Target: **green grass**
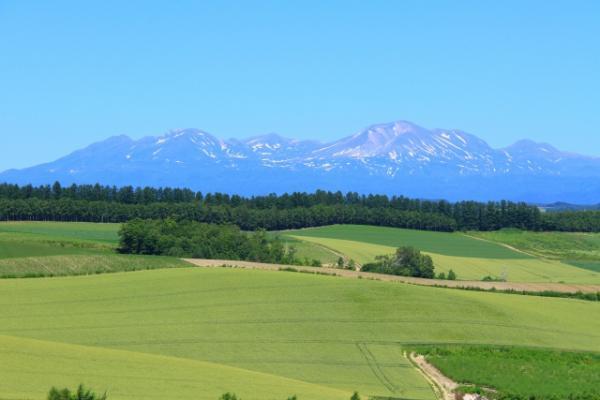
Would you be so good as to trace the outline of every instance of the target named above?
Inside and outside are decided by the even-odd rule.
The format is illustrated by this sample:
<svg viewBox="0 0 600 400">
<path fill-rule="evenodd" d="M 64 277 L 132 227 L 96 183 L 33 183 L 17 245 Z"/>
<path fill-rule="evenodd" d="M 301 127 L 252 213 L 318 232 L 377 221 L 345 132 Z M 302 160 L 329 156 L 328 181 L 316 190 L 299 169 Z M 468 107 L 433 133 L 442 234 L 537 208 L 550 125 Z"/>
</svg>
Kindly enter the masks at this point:
<svg viewBox="0 0 600 400">
<path fill-rule="evenodd" d="M 505 259 L 519 259 L 528 257 L 524 255 L 497 244 L 475 240 L 460 233 L 446 233 L 426 231 L 411 230 L 396 228 L 356 225 L 334 225 L 323 227 L 288 231 L 284 233 L 298 237 L 321 237 L 380 245 L 396 248 L 402 246 L 412 246 L 426 252 L 444 254 L 448 256 Z"/>
<path fill-rule="evenodd" d="M 284 232 L 285 236 L 322 245 L 344 254 L 362 264 L 373 261 L 377 255 L 393 253 L 398 246 L 411 245 L 428 254 L 433 258 L 437 273 L 442 272 L 447 273 L 451 269 L 457 273 L 459 280 L 481 280 L 484 276 L 502 277 L 514 282 L 558 282 L 588 284 L 600 284 L 600 273 L 592 268 L 584 269 L 562 261 L 530 256 L 495 243 L 475 238 L 459 233 L 449 233 L 429 232 L 382 227 L 347 225 L 332 226 L 291 231 Z"/>
<path fill-rule="evenodd" d="M 245 399 L 280 399 L 296 393 L 300 399 L 346 398 L 356 389 L 365 397 L 371 395 L 433 400 L 433 393 L 425 381 L 402 356 L 404 346 L 417 343 L 513 345 L 600 352 L 600 317 L 600 304 L 585 301 L 474 292 L 305 274 L 229 269 L 176 268 L 147 271 L 46 279 L 0 280 L 0 305 L 4 311 L 0 316 L 0 398 L 41 399 L 50 385 L 73 386 L 82 382 L 100 392 L 108 389 L 112 400 L 139 398 L 214 399 L 223 391 L 234 391 Z"/>
<path fill-rule="evenodd" d="M 567 260 L 566 262 L 570 265 L 571 265 L 584 269 L 600 273 L 600 261 L 575 261 Z"/>
<path fill-rule="evenodd" d="M 509 245 L 525 252 L 546 258 L 578 260 L 585 260 L 600 261 L 600 234 L 594 233 L 539 232 L 534 232 L 511 229 L 505 229 L 500 231 L 488 232 L 471 232 L 468 234 L 492 241 Z"/>
<path fill-rule="evenodd" d="M 511 347 L 469 346 L 460 345 L 436 345 L 432 346 L 415 346 L 414 349 L 417 353 L 425 355 L 426 359 L 454 381 L 461 383 L 496 389 L 499 393 L 494 396 L 510 394 L 526 398 L 532 396 L 539 398 L 569 398 L 569 395 L 591 395 L 600 396 L 598 385 L 600 381 L 600 354 L 585 353 Z"/>
<path fill-rule="evenodd" d="M 339 256 L 335 254 L 332 250 L 318 244 L 302 240 L 286 235 L 282 235 L 277 232 L 271 232 L 270 236 L 279 236 L 282 241 L 284 242 L 287 247 L 293 246 L 296 251 L 296 257 L 301 260 L 319 260 L 325 265 L 332 265 L 336 263 Z"/>
<path fill-rule="evenodd" d="M 188 264 L 176 258 L 132 255 L 121 255 L 116 253 L 119 224 L 66 223 L 48 222 L 1 222 L 0 227 L 0 278 L 8 278 L 77 275 L 148 269 L 180 267 Z"/>
<path fill-rule="evenodd" d="M 77 223 L 43 222 L 0 222 L 0 233 L 4 233 L 16 235 L 23 238 L 28 238 L 32 240 L 50 240 L 76 242 L 84 242 L 116 246 L 118 242 L 118 231 L 120 224 Z"/>
<path fill-rule="evenodd" d="M 108 399 L 217 399 L 225 392 L 234 391 L 244 398 L 257 399 L 284 399 L 295 393 L 302 399 L 348 399 L 350 394 L 335 389 L 228 366 L 195 360 L 134 352 L 27 339 L 0 335 L 0 353 L 4 359 L 0 366 L 0 399 L 45 399 L 44 395 L 50 387 L 75 387 L 83 381 L 89 388 L 100 388 L 108 393 Z"/>
<path fill-rule="evenodd" d="M 7 259 L 0 259 L 0 278 L 54 277 L 60 276 L 96 274 L 115 272 L 120 272 L 164 268 L 171 268 L 189 266 L 186 262 L 176 258 L 156 256 L 126 255 L 107 253 L 99 253 L 97 254 L 77 254 L 13 258 Z"/>
</svg>

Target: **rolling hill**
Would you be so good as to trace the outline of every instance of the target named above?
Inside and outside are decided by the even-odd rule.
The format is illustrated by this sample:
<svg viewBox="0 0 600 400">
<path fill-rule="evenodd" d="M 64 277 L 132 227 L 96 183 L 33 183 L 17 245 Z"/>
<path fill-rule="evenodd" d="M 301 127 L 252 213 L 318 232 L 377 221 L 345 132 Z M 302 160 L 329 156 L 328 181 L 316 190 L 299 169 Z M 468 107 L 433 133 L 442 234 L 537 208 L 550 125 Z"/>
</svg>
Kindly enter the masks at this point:
<svg viewBox="0 0 600 400">
<path fill-rule="evenodd" d="M 594 302 L 474 292 L 294 273 L 253 271 L 236 269 L 179 268 L 75 277 L 0 280 L 0 302 L 5 310 L 0 318 L 0 348 L 1 362 L 0 398 L 41 398 L 51 385 L 72 386 L 82 382 L 100 391 L 108 390 L 112 399 L 176 397 L 182 399 L 214 399 L 227 390 L 249 399 L 283 399 L 294 393 L 301 399 L 348 398 L 355 389 L 365 396 L 388 396 L 399 398 L 433 400 L 433 393 L 427 383 L 403 356 L 404 346 L 415 344 L 473 344 L 529 346 L 567 350 L 600 351 L 600 319 L 589 317 L 598 314 L 598 304 Z"/>
<path fill-rule="evenodd" d="M 399 246 L 412 246 L 419 249 L 433 258 L 437 272 L 447 273 L 451 269 L 458 274 L 460 280 L 480 280 L 487 276 L 505 279 L 512 282 L 558 282 L 588 284 L 600 284 L 600 273 L 591 269 L 580 268 L 563 262 L 559 259 L 553 259 L 536 256 L 509 248 L 500 243 L 485 240 L 460 233 L 447 233 L 411 230 L 395 228 L 353 225 L 337 225 L 282 232 L 285 236 L 318 244 L 338 252 L 360 263 L 372 262 L 379 255 L 392 254 Z M 554 233 L 563 240 L 568 240 L 570 234 Z"/>
</svg>

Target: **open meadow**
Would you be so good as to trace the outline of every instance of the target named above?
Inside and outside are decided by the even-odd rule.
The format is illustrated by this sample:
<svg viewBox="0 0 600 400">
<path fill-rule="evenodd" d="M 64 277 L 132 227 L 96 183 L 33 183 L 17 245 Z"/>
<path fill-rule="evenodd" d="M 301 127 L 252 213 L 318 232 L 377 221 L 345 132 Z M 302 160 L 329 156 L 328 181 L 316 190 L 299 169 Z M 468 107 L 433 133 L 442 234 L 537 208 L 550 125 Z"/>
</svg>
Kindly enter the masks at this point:
<svg viewBox="0 0 600 400">
<path fill-rule="evenodd" d="M 177 268 L 101 275 L 0 281 L 0 303 L 5 311 L 1 316 L 0 332 L 1 364 L 0 398 L 42 398 L 49 385 L 73 386 L 81 382 L 100 390 L 108 390 L 112 399 L 177 397 L 183 399 L 216 399 L 223 391 L 233 391 L 247 399 L 272 399 L 297 394 L 301 399 L 348 398 L 354 389 L 363 394 L 409 399 L 434 399 L 431 388 L 402 354 L 404 345 L 442 343 L 511 345 L 599 352 L 600 342 L 600 309 L 596 302 L 474 292 L 294 273 L 227 269 Z"/>
<path fill-rule="evenodd" d="M 173 267 L 186 265 L 176 258 L 116 254 L 119 224 L 69 223 L 45 222 L 0 222 L 0 278 L 7 278 L 74 275 Z"/>
<path fill-rule="evenodd" d="M 523 354 L 539 354 L 540 363 L 521 364 L 531 372 L 519 385 L 508 388 L 522 394 L 546 394 L 557 388 L 543 379 L 549 368 L 543 359 L 564 364 L 574 382 L 592 382 L 598 374 L 600 347 L 600 310 L 598 302 L 476 292 L 310 274 L 222 268 L 195 268 L 174 257 L 117 254 L 119 224 L 14 222 L 0 224 L 0 278 L 40 277 L 36 279 L 0 279 L 0 358 L 0 399 L 43 399 L 50 386 L 75 387 L 80 383 L 109 394 L 110 400 L 145 398 L 216 399 L 224 392 L 234 392 L 246 400 L 285 399 L 296 394 L 299 399 L 348 399 L 355 390 L 365 397 L 423 400 L 435 400 L 435 390 L 405 355 L 416 348 L 427 355 L 431 362 L 459 382 L 492 386 L 507 392 L 507 382 L 493 371 L 515 368 Z M 596 272 L 521 253 L 499 244 L 462 235 L 364 226 L 336 226 L 283 232 L 284 242 L 297 248 L 297 256 L 333 264 L 340 255 L 363 262 L 407 244 L 418 247 L 434 257 L 436 264 L 453 268 L 461 278 L 495 272 L 505 264 L 510 276 L 532 281 L 534 274 L 553 273 L 545 280 L 577 278 L 566 273 L 592 274 Z M 559 385 L 564 393 L 586 394 L 590 385 Z M 458 366 L 467 361 L 476 367 L 462 371 Z M 497 353 L 498 346 L 517 353 Z"/>
<path fill-rule="evenodd" d="M 394 228 L 352 225 L 337 225 L 282 232 L 282 235 L 311 242 L 330 248 L 360 263 L 372 262 L 376 256 L 393 253 L 398 246 L 412 246 L 431 256 L 436 266 L 436 272 L 447 273 L 451 269 L 457 273 L 459 280 L 480 280 L 487 276 L 514 282 L 558 282 L 588 284 L 600 284 L 600 273 L 590 268 L 582 268 L 557 259 L 544 258 L 536 254 L 527 254 L 499 243 L 472 237 L 459 232 L 449 233 L 409 230 Z"/>
</svg>

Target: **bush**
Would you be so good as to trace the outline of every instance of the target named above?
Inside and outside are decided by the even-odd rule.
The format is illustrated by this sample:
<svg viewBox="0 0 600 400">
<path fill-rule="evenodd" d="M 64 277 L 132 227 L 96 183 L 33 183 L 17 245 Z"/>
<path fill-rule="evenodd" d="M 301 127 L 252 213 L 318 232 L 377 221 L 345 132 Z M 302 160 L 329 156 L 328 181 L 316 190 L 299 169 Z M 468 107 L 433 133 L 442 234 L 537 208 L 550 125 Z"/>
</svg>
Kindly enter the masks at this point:
<svg viewBox="0 0 600 400">
<path fill-rule="evenodd" d="M 399 247 L 393 256 L 378 256 L 375 263 L 366 264 L 362 267 L 362 271 L 373 272 L 395 275 L 428 278 L 435 278 L 433 261 L 430 256 L 421 254 L 421 252 L 413 247 Z"/>
<path fill-rule="evenodd" d="M 457 278 L 457 276 L 455 272 L 451 269 L 450 269 L 448 273 L 448 275 L 447 279 L 450 280 L 456 280 Z"/>
<path fill-rule="evenodd" d="M 231 393 L 227 392 L 222 395 L 219 400 L 241 400 L 241 398 L 237 399 L 239 398 L 233 393 Z"/>
<path fill-rule="evenodd" d="M 83 385 L 79 385 L 79 386 L 76 392 L 72 392 L 66 388 L 60 390 L 54 387 L 50 390 L 47 399 L 50 400 L 106 400 L 107 398 L 106 393 L 102 395 L 98 395 L 90 390 L 86 389 Z"/>
</svg>

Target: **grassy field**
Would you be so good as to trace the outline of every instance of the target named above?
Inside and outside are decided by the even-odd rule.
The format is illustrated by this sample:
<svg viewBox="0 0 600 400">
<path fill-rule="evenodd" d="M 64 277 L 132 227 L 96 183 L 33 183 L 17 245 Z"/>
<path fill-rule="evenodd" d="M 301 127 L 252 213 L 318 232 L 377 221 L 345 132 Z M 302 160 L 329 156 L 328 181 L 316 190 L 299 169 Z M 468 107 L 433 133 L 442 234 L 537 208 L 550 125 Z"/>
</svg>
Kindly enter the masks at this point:
<svg viewBox="0 0 600 400">
<path fill-rule="evenodd" d="M 548 259 L 560 260 L 564 263 L 587 270 L 596 272 L 600 272 L 600 234 L 594 233 L 537 232 L 532 232 L 510 229 L 500 230 L 502 231 L 490 232 L 471 232 L 470 235 L 511 246 L 515 248 L 534 255 Z"/>
<path fill-rule="evenodd" d="M 531 254 L 547 258 L 551 258 L 563 260 L 581 260 L 600 261 L 600 234 L 588 233 L 544 232 L 533 232 L 510 229 L 491 232 L 469 232 L 469 235 L 508 245 Z"/>
<path fill-rule="evenodd" d="M 121 255 L 116 253 L 119 224 L 63 223 L 47 222 L 0 222 L 0 278 L 52 276 L 75 275 L 184 266 L 184 262 L 174 258 L 130 255 Z"/>
<path fill-rule="evenodd" d="M 288 248 L 292 246 L 295 249 L 297 258 L 303 260 L 319 260 L 324 265 L 334 265 L 337 261 L 339 257 L 333 250 L 312 242 L 307 241 L 294 238 L 290 236 L 280 235 L 277 233 L 271 233 L 271 235 L 278 235 L 284 242 Z"/>
<path fill-rule="evenodd" d="M 600 381 L 600 354 L 596 354 L 551 350 L 510 347 L 455 345 L 436 345 L 432 346 L 417 346 L 413 348 L 417 353 L 425 355 L 426 359 L 455 382 L 493 388 L 504 394 L 517 395 L 527 399 L 532 395 L 543 397 L 569 398 L 570 395 L 591 395 L 600 396 L 598 385 Z"/>
<path fill-rule="evenodd" d="M 65 241 L 71 243 L 84 243 L 100 245 L 116 246 L 118 242 L 118 230 L 121 224 L 75 223 L 37 222 L 0 222 L 0 234 L 10 234 L 16 237 L 40 241 L 48 240 L 59 241 Z"/>
<path fill-rule="evenodd" d="M 481 280 L 485 275 L 517 282 L 555 282 L 600 284 L 600 275 L 593 265 L 586 269 L 574 266 L 560 260 L 548 259 L 526 254 L 487 240 L 480 240 L 461 233 L 444 233 L 419 231 L 380 227 L 348 225 L 331 226 L 283 232 L 286 236 L 319 244 L 344 254 L 360 263 L 370 262 L 378 255 L 393 253 L 398 246 L 413 246 L 432 256 L 436 267 L 436 272 L 447 272 L 451 269 L 457 273 L 459 279 L 470 280 Z"/>
<path fill-rule="evenodd" d="M 46 279 L 0 280 L 0 304 L 4 311 L 0 316 L 0 398 L 23 399 L 42 399 L 49 386 L 76 386 L 80 381 L 100 391 L 109 390 L 111 400 L 143 398 L 215 399 L 225 391 L 234 391 L 245 399 L 283 399 L 295 393 L 302 399 L 347 399 L 355 389 L 362 394 L 409 399 L 433 399 L 433 393 L 427 383 L 402 355 L 404 346 L 416 343 L 513 345 L 600 352 L 600 317 L 600 304 L 584 301 L 474 292 L 293 273 L 223 269 L 177 268 L 147 271 Z"/>
</svg>

